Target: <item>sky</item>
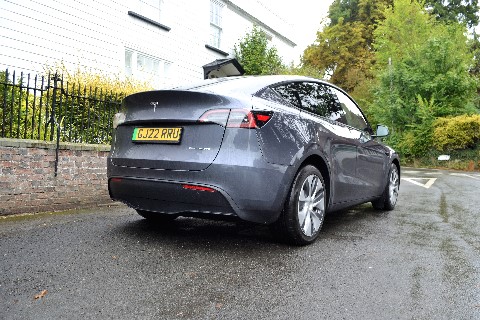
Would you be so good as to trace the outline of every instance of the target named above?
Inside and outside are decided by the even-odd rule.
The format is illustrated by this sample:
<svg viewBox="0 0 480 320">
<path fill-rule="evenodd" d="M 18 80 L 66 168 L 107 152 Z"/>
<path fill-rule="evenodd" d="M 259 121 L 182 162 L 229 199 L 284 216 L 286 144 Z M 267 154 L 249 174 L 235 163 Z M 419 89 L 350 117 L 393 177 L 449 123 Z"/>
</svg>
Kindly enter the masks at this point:
<svg viewBox="0 0 480 320">
<path fill-rule="evenodd" d="M 333 0 L 301 0 L 289 1 L 267 0 L 253 0 L 274 11 L 279 13 L 279 17 L 292 27 L 294 39 L 291 39 L 297 44 L 296 51 L 297 51 L 296 55 L 298 56 L 302 55 L 307 46 L 313 43 L 316 38 L 316 33 L 321 27 L 322 20 L 328 16 L 328 9 Z"/>
</svg>

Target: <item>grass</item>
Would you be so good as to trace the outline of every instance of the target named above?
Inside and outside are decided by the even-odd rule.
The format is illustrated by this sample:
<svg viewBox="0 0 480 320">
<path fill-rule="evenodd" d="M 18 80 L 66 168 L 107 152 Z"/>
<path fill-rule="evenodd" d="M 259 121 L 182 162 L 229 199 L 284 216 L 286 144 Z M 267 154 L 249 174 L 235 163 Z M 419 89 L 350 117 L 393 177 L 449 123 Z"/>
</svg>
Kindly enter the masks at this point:
<svg viewBox="0 0 480 320">
<path fill-rule="evenodd" d="M 432 151 L 426 156 L 420 158 L 406 159 L 402 159 L 402 164 L 408 166 L 419 168 L 428 168 L 449 169 L 467 171 L 480 171 L 480 145 L 476 149 L 456 150 L 448 152 Z M 438 156 L 442 154 L 450 155 L 450 161 L 438 161 Z"/>
</svg>

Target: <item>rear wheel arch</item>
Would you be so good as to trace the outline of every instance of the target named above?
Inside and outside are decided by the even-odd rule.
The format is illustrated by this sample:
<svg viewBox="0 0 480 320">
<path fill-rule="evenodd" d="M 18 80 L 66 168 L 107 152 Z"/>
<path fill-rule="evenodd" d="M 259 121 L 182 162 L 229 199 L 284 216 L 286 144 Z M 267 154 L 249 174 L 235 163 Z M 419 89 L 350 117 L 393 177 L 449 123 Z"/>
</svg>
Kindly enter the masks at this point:
<svg viewBox="0 0 480 320">
<path fill-rule="evenodd" d="M 401 172 L 399 160 L 395 158 L 396 159 L 393 159 L 392 163 L 396 166 L 398 171 L 399 177 L 401 177 Z"/>
<path fill-rule="evenodd" d="M 311 165 L 315 167 L 319 170 L 323 177 L 326 190 L 327 197 L 326 202 L 327 207 L 328 207 L 330 198 L 331 197 L 330 192 L 331 188 L 330 181 L 331 183 L 330 175 L 330 171 L 326 161 L 325 160 L 322 156 L 315 154 L 308 156 L 302 163 L 299 167 L 296 174 L 304 167 L 308 165 Z"/>
</svg>

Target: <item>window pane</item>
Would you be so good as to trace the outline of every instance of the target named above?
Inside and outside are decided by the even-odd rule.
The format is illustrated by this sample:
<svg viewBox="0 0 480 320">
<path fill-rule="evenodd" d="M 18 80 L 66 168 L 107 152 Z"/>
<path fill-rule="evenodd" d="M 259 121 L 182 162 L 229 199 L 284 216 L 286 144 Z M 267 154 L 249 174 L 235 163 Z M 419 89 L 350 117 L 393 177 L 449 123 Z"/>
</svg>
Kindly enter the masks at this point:
<svg viewBox="0 0 480 320">
<path fill-rule="evenodd" d="M 275 91 L 268 87 L 267 88 L 258 94 L 256 95 L 259 97 L 266 100 L 272 101 L 277 103 L 284 104 L 285 102 L 285 100 Z"/>
<path fill-rule="evenodd" d="M 125 71 L 126 75 L 131 76 L 138 80 L 149 82 L 154 88 L 160 88 L 162 84 L 167 84 L 166 79 L 171 65 L 172 64 L 154 56 L 148 55 L 144 53 L 133 50 L 135 49 L 125 48 Z"/>
<path fill-rule="evenodd" d="M 306 82 L 299 85 L 299 95 L 302 102 L 302 108 L 328 119 L 345 123 L 343 117 L 344 113 L 340 106 L 338 100 L 331 90 L 329 86 L 317 83 L 312 83 Z"/>
<path fill-rule="evenodd" d="M 219 48 L 220 48 L 220 41 L 221 29 L 213 25 L 211 25 L 210 30 L 210 39 L 209 44 L 214 47 Z"/>
<path fill-rule="evenodd" d="M 126 50 L 125 53 L 125 73 L 127 76 L 131 76 L 133 74 L 132 69 L 132 58 L 133 52 Z"/>
<path fill-rule="evenodd" d="M 338 90 L 334 89 L 339 101 L 342 108 L 345 114 L 346 122 L 349 125 L 362 131 L 363 131 L 369 127 L 362 113 L 356 104 L 345 94 Z"/>
<path fill-rule="evenodd" d="M 274 89 L 281 97 L 285 99 L 285 101 L 296 107 L 300 108 L 301 106 L 298 97 L 298 93 L 296 89 L 296 87 L 294 83 L 288 83 L 290 84 L 281 85 L 274 88 Z"/>
<path fill-rule="evenodd" d="M 211 0 L 210 3 L 210 23 L 220 27 L 221 26 L 222 18 L 221 13 L 222 9 L 222 5 L 219 3 L 213 0 Z"/>
<path fill-rule="evenodd" d="M 137 0 L 137 6 L 136 11 L 137 9 L 138 13 L 153 20 L 157 21 L 161 20 L 160 19 L 161 8 L 163 0 Z"/>
</svg>

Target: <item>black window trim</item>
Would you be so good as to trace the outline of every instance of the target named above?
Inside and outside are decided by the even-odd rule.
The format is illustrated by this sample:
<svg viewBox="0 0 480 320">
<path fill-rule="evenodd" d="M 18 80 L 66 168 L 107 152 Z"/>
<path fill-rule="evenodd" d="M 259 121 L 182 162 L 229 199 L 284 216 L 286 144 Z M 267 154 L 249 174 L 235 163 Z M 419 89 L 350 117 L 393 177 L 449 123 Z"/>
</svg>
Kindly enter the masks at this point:
<svg viewBox="0 0 480 320">
<path fill-rule="evenodd" d="M 228 53 L 222 50 L 208 44 L 205 44 L 205 48 L 206 48 L 213 51 L 218 53 L 226 57 L 229 55 Z"/>
</svg>

